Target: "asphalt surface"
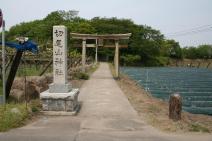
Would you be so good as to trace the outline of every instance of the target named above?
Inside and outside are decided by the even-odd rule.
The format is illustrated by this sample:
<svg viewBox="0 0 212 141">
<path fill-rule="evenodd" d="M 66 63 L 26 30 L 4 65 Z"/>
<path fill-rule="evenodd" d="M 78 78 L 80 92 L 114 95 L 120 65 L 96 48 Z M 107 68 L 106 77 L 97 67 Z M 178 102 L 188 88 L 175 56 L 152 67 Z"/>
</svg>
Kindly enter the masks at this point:
<svg viewBox="0 0 212 141">
<path fill-rule="evenodd" d="M 150 126 L 142 120 L 142 117 L 139 117 L 137 113 L 133 108 L 113 78 L 110 72 L 108 64 L 104 63 L 100 63 L 100 65 L 96 72 L 94 72 L 90 79 L 84 83 L 81 89 L 80 88 L 79 100 L 81 104 L 81 109 L 77 116 L 42 116 L 37 120 L 32 123 L 20 128 L 14 129 L 4 133 L 0 133 L 0 141 L 180 141 L 190 141 L 188 140 L 197 141 L 212 141 L 212 134 L 169 134 L 161 132 Z"/>
</svg>

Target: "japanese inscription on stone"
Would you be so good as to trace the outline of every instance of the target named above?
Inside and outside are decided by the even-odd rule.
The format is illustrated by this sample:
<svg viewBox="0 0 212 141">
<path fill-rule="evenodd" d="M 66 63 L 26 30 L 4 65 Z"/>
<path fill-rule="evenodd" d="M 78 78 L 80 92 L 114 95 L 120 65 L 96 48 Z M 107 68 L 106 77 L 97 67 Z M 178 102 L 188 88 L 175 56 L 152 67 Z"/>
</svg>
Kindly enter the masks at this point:
<svg viewBox="0 0 212 141">
<path fill-rule="evenodd" d="M 66 54 L 67 48 L 67 30 L 65 26 L 54 26 L 53 29 L 53 65 L 54 83 L 57 84 L 66 84 L 67 80 L 67 52 Z"/>
</svg>

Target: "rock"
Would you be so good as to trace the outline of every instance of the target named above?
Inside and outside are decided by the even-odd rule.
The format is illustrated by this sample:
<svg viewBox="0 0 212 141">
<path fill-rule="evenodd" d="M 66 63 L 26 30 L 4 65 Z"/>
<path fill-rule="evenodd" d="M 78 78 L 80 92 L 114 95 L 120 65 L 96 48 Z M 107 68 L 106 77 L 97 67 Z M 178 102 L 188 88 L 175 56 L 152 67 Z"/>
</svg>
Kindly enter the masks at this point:
<svg viewBox="0 0 212 141">
<path fill-rule="evenodd" d="M 33 82 L 35 85 L 41 87 L 45 87 L 46 84 L 47 86 L 47 81 L 45 76 L 29 76 L 28 78 L 27 76 L 27 81 Z"/>
<path fill-rule="evenodd" d="M 10 98 L 11 98 L 16 101 L 19 102 L 23 102 L 25 98 L 24 91 L 19 89 L 12 89 L 10 93 Z"/>
<path fill-rule="evenodd" d="M 15 79 L 13 83 L 12 88 L 12 89 L 16 89 L 23 90 L 24 86 L 24 78 L 22 77 L 19 77 L 15 78 Z"/>
<path fill-rule="evenodd" d="M 22 102 L 26 100 L 29 101 L 29 100 L 39 98 L 40 88 L 35 85 L 34 82 L 28 81 L 26 84 L 26 98 L 25 95 L 25 90 L 24 92 L 25 87 L 24 84 L 22 89 L 12 89 L 10 93 L 10 97 L 14 100 L 18 102 Z"/>
<path fill-rule="evenodd" d="M 26 92 L 27 100 L 29 100 L 39 98 L 39 95 L 40 91 L 39 87 L 36 86 L 34 82 L 29 82 L 31 81 L 27 82 L 26 88 Z"/>
<path fill-rule="evenodd" d="M 12 108 L 10 112 L 16 114 L 20 115 L 21 113 L 19 109 L 17 108 Z"/>
<path fill-rule="evenodd" d="M 49 74 L 45 74 L 46 79 L 48 84 L 52 83 L 53 81 L 53 74 L 51 73 L 47 73 Z"/>
<path fill-rule="evenodd" d="M 26 79 L 26 99 L 29 100 L 39 98 L 39 94 L 44 91 L 48 89 L 49 86 L 47 85 L 53 81 L 53 77 L 51 73 L 47 74 L 43 75 L 45 76 L 28 76 Z M 17 77 L 19 78 L 15 78 L 11 91 L 10 96 L 17 101 L 20 102 L 25 100 L 25 92 L 24 94 L 25 86 L 25 78 L 23 77 Z"/>
</svg>

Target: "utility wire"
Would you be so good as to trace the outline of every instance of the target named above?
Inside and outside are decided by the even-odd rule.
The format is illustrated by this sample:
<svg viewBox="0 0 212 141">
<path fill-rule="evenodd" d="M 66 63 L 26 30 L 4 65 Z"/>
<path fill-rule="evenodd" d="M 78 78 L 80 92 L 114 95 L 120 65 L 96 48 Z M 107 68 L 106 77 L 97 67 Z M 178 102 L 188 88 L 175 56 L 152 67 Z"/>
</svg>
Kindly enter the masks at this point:
<svg viewBox="0 0 212 141">
<path fill-rule="evenodd" d="M 176 34 L 180 33 L 185 32 L 196 30 L 209 27 L 212 26 L 212 24 L 207 24 L 209 25 L 205 25 L 197 27 L 184 30 L 176 32 L 170 33 L 167 34 L 172 34 L 170 35 L 175 34 Z"/>
<path fill-rule="evenodd" d="M 212 31 L 212 27 L 210 28 L 200 30 L 187 32 L 185 33 L 181 33 L 173 35 L 169 35 L 168 37 L 176 37 L 180 36 L 191 35 L 203 32 L 208 32 Z"/>
<path fill-rule="evenodd" d="M 203 32 L 208 32 L 212 30 L 212 25 L 204 25 L 206 26 L 195 27 L 197 28 L 192 28 L 190 29 L 177 32 L 168 34 L 167 36 L 170 37 L 183 36 L 187 35 L 200 33 Z"/>
</svg>

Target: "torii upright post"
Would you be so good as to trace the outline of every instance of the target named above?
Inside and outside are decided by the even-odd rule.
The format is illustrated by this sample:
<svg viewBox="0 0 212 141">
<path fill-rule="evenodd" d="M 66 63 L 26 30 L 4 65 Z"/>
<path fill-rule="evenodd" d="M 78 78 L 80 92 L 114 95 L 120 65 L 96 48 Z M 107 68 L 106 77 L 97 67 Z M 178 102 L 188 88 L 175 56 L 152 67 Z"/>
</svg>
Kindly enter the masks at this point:
<svg viewBox="0 0 212 141">
<path fill-rule="evenodd" d="M 85 72 L 86 58 L 86 39 L 83 39 L 82 42 L 82 72 Z"/>
<path fill-rule="evenodd" d="M 95 61 L 96 65 L 98 62 L 98 43 L 96 38 L 96 48 Z"/>
<path fill-rule="evenodd" d="M 119 40 L 115 40 L 115 63 L 114 61 L 115 67 L 115 77 L 118 78 L 119 76 Z"/>
</svg>

